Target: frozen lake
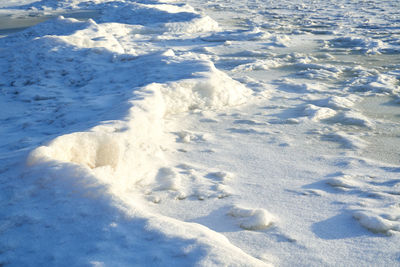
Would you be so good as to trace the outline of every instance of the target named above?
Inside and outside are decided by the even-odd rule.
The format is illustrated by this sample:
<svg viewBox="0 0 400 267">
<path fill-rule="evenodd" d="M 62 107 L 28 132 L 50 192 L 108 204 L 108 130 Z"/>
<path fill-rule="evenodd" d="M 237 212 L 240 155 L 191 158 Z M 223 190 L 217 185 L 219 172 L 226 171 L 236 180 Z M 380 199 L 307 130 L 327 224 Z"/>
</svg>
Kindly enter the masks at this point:
<svg viewBox="0 0 400 267">
<path fill-rule="evenodd" d="M 4 12 L 0 12 L 0 36 L 5 36 L 9 34 L 24 30 L 29 27 L 61 15 L 67 18 L 74 18 L 80 20 L 86 20 L 90 18 L 94 19 L 99 16 L 98 11 L 90 10 L 76 10 L 72 11 L 62 12 L 58 11 L 50 12 L 45 12 L 45 15 L 41 12 L 16 12 L 12 13 Z"/>
<path fill-rule="evenodd" d="M 393 0 L 382 1 L 342 0 L 333 1 L 295 0 L 135 1 L 86 1 L 80 0 L 0 1 L 0 95 L 0 104 L 3 108 L 0 118 L 0 204 L 0 266 L 195 266 L 397 266 L 400 262 L 398 247 L 400 240 L 400 61 L 400 2 Z"/>
</svg>

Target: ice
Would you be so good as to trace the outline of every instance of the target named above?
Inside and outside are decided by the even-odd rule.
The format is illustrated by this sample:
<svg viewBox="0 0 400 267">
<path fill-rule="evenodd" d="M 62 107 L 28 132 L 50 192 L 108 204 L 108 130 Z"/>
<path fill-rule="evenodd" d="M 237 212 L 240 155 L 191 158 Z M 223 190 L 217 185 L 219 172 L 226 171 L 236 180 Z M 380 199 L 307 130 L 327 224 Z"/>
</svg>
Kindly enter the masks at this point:
<svg viewBox="0 0 400 267">
<path fill-rule="evenodd" d="M 397 96 L 399 93 L 399 86 L 397 80 L 397 75 L 382 73 L 375 76 L 369 75 L 363 76 L 359 78 L 355 79 L 351 82 L 351 89 L 358 91 L 370 91 L 376 93 L 389 93 Z"/>
<path fill-rule="evenodd" d="M 270 59 L 268 60 L 257 60 L 256 62 L 252 63 L 243 64 L 238 66 L 233 69 L 233 71 L 246 71 L 263 70 L 267 70 L 271 68 L 276 68 L 282 66 L 282 62 L 281 64 L 280 62 L 275 60 Z"/>
<path fill-rule="evenodd" d="M 398 11 L 400 7 L 397 1 L 314 1 L 310 0 L 254 1 L 177 1 L 173 0 L 105 1 L 64 0 L 18 1 L 0 1 L 0 20 L 9 19 L 13 31 L 3 31 L 0 40 L 0 134 L 0 266 L 302 266 L 398 266 L 400 171 L 398 155 L 400 52 Z M 25 29 L 18 26 L 21 21 L 38 24 Z"/>
<path fill-rule="evenodd" d="M 373 54 L 380 53 L 384 50 L 388 48 L 388 46 L 384 44 L 385 43 L 380 40 L 374 40 L 371 38 L 359 37 L 355 37 L 352 36 L 348 37 L 343 37 L 335 38 L 331 40 L 329 40 L 329 44 L 331 47 L 340 48 L 351 48 L 351 51 L 361 51 L 368 54 Z"/>
<path fill-rule="evenodd" d="M 29 4 L 35 2 L 35 0 L 27 0 L 23 1 L 17 0 L 10 0 L 12 1 L 7 0 L 4 0 L 0 1 L 0 7 L 3 8 L 7 8 L 15 6 L 24 5 Z"/>
</svg>

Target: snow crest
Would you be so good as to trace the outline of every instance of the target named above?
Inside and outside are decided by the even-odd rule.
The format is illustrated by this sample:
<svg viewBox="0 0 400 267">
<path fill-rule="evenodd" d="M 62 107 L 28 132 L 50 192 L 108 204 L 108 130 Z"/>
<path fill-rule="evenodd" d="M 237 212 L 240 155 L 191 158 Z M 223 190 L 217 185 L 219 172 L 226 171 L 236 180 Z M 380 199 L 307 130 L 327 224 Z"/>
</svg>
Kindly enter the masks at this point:
<svg viewBox="0 0 400 267">
<path fill-rule="evenodd" d="M 45 192 L 50 192 L 55 202 L 67 202 L 64 206 L 75 225 L 90 223 L 91 217 L 82 207 L 94 210 L 103 210 L 116 220 L 110 222 L 101 215 L 95 216 L 98 224 L 106 223 L 110 238 L 117 238 L 122 232 L 131 232 L 136 238 L 127 237 L 124 251 L 130 248 L 134 252 L 137 245 L 141 243 L 136 228 L 154 237 L 147 238 L 146 244 L 153 240 L 161 247 L 157 256 L 143 252 L 144 259 L 120 259 L 104 256 L 104 249 L 93 250 L 90 265 L 107 264 L 125 265 L 129 262 L 147 264 L 146 255 L 156 263 L 164 265 L 177 255 L 176 263 L 208 265 L 252 266 L 265 265 L 262 261 L 255 259 L 231 244 L 224 236 L 198 224 L 179 221 L 148 211 L 140 196 L 147 193 L 142 190 L 145 185 L 156 184 L 155 190 L 177 190 L 181 188 L 179 175 L 170 168 L 162 167 L 165 161 L 164 151 L 171 141 L 164 131 L 164 120 L 180 113 L 222 108 L 245 103 L 251 91 L 216 68 L 208 58 L 185 51 L 176 52 L 165 47 L 161 41 L 174 38 L 189 39 L 218 30 L 218 24 L 209 17 L 199 14 L 189 5 L 171 4 L 154 2 L 148 3 L 89 1 L 43 1 L 29 5 L 31 9 L 75 8 L 84 5 L 91 9 L 101 9 L 101 16 L 96 23 L 92 18 L 85 22 L 67 18 L 61 16 L 0 40 L 3 49 L 13 52 L 3 54 L 5 66 L 9 70 L 1 82 L 22 90 L 14 92 L 22 100 L 29 104 L 31 111 L 36 110 L 37 131 L 41 128 L 55 129 L 45 140 L 51 140 L 30 152 L 27 159 L 28 171 L 27 180 L 34 184 L 40 183 L 46 190 L 32 186 L 36 198 L 44 198 Z M 36 258 L 37 264 L 45 263 L 47 255 L 56 261 L 63 260 L 64 254 L 55 257 L 50 247 L 47 254 Z M 89 264 L 83 257 L 67 261 L 73 265 Z M 103 231 L 94 227 L 90 232 L 101 240 Z M 86 217 L 79 223 L 73 210 L 74 208 Z M 33 225 L 44 225 L 44 218 L 31 219 Z M 39 227 L 44 237 L 58 234 Z M 54 121 L 43 120 L 47 112 L 54 113 Z M 58 225 L 68 227 L 71 223 L 56 218 Z M 64 246 L 71 246 L 77 239 L 71 238 Z M 42 102 L 49 106 L 46 112 L 41 108 Z M 86 243 L 96 243 L 91 236 Z M 19 264 L 24 265 L 28 264 L 20 259 Z M 67 133 L 57 137 L 61 131 Z"/>
</svg>

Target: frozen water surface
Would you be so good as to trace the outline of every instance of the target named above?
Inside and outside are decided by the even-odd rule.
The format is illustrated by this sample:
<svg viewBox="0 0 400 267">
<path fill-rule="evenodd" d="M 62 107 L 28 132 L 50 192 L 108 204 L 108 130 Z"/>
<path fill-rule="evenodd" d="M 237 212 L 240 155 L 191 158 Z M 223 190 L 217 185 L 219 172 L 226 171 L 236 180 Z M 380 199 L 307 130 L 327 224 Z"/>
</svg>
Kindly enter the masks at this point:
<svg viewBox="0 0 400 267">
<path fill-rule="evenodd" d="M 0 39 L 0 103 L 1 107 L 0 174 L 0 266 L 277 266 L 399 266 L 400 210 L 399 148 L 400 126 L 400 3 L 394 0 L 380 1 L 256 1 L 221 0 L 211 1 L 51 1 L 0 1 L 0 34 L 7 35 Z"/>
<path fill-rule="evenodd" d="M 46 12 L 45 14 L 37 12 L 15 12 L 9 11 L 4 13 L 0 12 L 0 36 L 3 36 L 23 30 L 29 27 L 61 15 L 62 16 L 70 18 L 74 18 L 80 20 L 86 20 L 90 18 L 94 18 L 98 17 L 98 12 L 90 10 L 73 10 L 75 11 L 59 12 Z"/>
</svg>

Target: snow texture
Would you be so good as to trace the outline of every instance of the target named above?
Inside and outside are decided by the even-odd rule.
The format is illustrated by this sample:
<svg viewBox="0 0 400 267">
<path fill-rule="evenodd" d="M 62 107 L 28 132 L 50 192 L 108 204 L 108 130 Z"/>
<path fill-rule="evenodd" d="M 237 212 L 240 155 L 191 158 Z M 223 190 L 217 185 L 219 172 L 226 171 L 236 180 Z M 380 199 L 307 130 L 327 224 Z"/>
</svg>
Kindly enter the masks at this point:
<svg viewBox="0 0 400 267">
<path fill-rule="evenodd" d="M 400 212 L 399 148 L 400 46 L 398 10 L 399 1 L 325 0 L 240 1 L 236 0 L 194 1 L 162 0 L 59 0 L 0 0 L 0 152 L 0 266 L 358 266 L 395 266 L 399 264 Z"/>
</svg>

